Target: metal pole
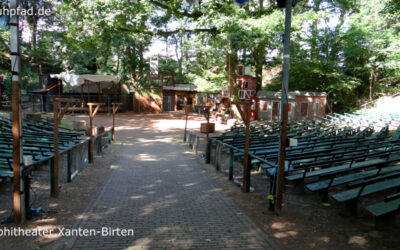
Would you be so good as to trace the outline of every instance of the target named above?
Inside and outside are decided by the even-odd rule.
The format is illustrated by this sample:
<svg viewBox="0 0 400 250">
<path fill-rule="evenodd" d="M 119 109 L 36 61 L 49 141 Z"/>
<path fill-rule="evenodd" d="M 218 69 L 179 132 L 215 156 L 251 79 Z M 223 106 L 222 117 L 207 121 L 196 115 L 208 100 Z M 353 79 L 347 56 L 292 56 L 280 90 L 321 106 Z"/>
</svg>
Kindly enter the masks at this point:
<svg viewBox="0 0 400 250">
<path fill-rule="evenodd" d="M 285 25 L 284 44 L 283 67 L 283 82 L 282 86 L 281 109 L 281 130 L 279 155 L 278 164 L 279 167 L 277 175 L 277 182 L 276 198 L 275 209 L 277 214 L 281 213 L 282 206 L 282 202 L 284 182 L 285 153 L 286 143 L 287 124 L 288 114 L 288 85 L 289 81 L 290 59 L 290 38 L 291 26 L 292 4 L 292 0 L 286 0 L 285 11 Z"/>
<path fill-rule="evenodd" d="M 10 25 L 11 64 L 12 80 L 12 120 L 13 150 L 13 170 L 14 174 L 13 183 L 13 197 L 14 219 L 15 224 L 24 224 L 26 219 L 26 214 L 23 173 L 23 168 L 22 131 L 21 117 L 20 94 L 20 67 L 21 69 L 20 60 L 20 38 L 18 22 L 20 18 L 16 15 L 11 16 Z M 10 10 L 16 10 L 18 6 L 18 0 L 10 0 Z"/>
</svg>

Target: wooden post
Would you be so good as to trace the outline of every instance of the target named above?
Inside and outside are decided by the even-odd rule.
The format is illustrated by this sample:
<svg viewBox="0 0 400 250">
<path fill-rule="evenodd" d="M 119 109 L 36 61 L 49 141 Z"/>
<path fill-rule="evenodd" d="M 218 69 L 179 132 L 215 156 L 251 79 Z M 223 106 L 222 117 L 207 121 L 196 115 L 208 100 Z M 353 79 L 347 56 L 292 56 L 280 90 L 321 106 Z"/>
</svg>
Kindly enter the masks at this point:
<svg viewBox="0 0 400 250">
<path fill-rule="evenodd" d="M 184 136 L 183 141 L 186 142 L 187 134 L 187 130 L 188 116 L 190 109 L 193 106 L 189 105 L 185 105 L 184 107 L 185 111 L 185 121 L 186 119 L 185 123 Z"/>
<path fill-rule="evenodd" d="M 211 106 L 203 105 L 197 105 L 199 106 L 195 106 L 200 109 L 198 110 L 203 114 L 207 121 L 207 124 L 209 124 L 210 114 L 210 110 Z M 206 163 L 209 164 L 211 160 L 210 158 L 211 150 L 211 146 L 209 140 L 209 134 L 207 131 L 206 136 Z"/>
<path fill-rule="evenodd" d="M 94 154 L 93 147 L 94 149 L 93 131 L 93 119 L 95 115 L 98 111 L 100 106 L 104 104 L 102 103 L 87 103 L 87 104 L 89 107 L 90 128 L 89 134 L 90 134 L 90 155 L 89 163 L 93 163 L 94 159 Z M 94 105 L 94 109 L 93 111 L 93 107 Z"/>
<path fill-rule="evenodd" d="M 243 101 L 245 102 L 234 102 L 235 106 L 236 105 L 239 112 L 243 121 L 244 121 L 246 127 L 245 144 L 244 156 L 243 169 L 243 184 L 242 191 L 246 193 L 250 191 L 250 165 L 248 152 L 249 144 L 250 124 L 251 108 L 252 102 L 248 101 Z M 245 109 L 246 112 L 244 113 L 241 108 L 241 105 L 244 105 Z"/>
<path fill-rule="evenodd" d="M 230 153 L 229 168 L 229 180 L 233 180 L 233 169 L 234 157 L 234 153 L 233 148 L 230 148 Z"/>
<path fill-rule="evenodd" d="M 52 164 L 51 171 L 51 196 L 54 197 L 58 197 L 59 193 L 58 161 L 58 126 L 66 112 L 70 106 L 71 103 L 80 103 L 80 99 L 66 98 L 55 98 L 53 102 L 54 120 L 54 163 Z M 62 107 L 62 105 L 64 102 L 66 106 Z M 59 112 L 60 109 L 60 114 Z"/>
<path fill-rule="evenodd" d="M 10 27 L 10 43 L 12 86 L 12 126 L 13 148 L 13 202 L 14 220 L 15 224 L 24 224 L 26 219 L 25 192 L 30 190 L 25 190 L 23 171 L 23 166 L 20 166 L 23 162 L 22 127 L 21 117 L 20 94 L 20 74 L 21 70 L 20 57 L 20 35 L 18 23 L 19 19 L 19 15 L 12 15 L 9 23 Z M 17 10 L 19 0 L 10 0 L 10 10 Z"/>
<path fill-rule="evenodd" d="M 114 141 L 115 137 L 115 116 L 120 104 L 122 103 L 112 103 L 113 107 L 112 105 L 113 119 L 112 135 L 112 141 Z"/>
<path fill-rule="evenodd" d="M 281 213 L 283 196 L 284 176 L 285 157 L 286 145 L 287 122 L 288 116 L 288 91 L 290 64 L 290 41 L 293 0 L 287 0 L 285 4 L 285 25 L 284 44 L 283 67 L 283 79 L 282 86 L 281 109 L 281 130 L 279 156 L 278 163 L 279 167 L 277 175 L 277 184 L 275 210 L 278 215 Z"/>
</svg>

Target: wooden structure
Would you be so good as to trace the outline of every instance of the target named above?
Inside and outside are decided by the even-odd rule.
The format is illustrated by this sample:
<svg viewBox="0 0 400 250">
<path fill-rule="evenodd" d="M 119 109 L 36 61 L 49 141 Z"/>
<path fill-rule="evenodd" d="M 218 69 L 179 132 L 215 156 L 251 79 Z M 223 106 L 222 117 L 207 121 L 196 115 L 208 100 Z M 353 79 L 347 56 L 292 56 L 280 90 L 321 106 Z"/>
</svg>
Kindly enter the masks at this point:
<svg viewBox="0 0 400 250">
<path fill-rule="evenodd" d="M 246 193 L 250 191 L 250 185 L 251 161 L 249 157 L 249 146 L 250 124 L 250 113 L 252 102 L 246 101 L 248 102 L 245 101 L 241 102 L 234 102 L 235 106 L 236 105 L 239 112 L 244 123 L 246 128 L 245 137 L 245 146 L 244 150 L 243 169 L 243 180 L 242 191 Z M 245 112 L 242 111 L 242 107 L 244 107 Z"/>
<path fill-rule="evenodd" d="M 172 86 L 163 86 L 163 112 L 170 111 L 178 111 L 184 109 L 184 104 L 189 105 L 193 107 L 196 103 L 195 102 L 197 90 L 196 86 L 192 84 L 176 84 Z"/>
<path fill-rule="evenodd" d="M 33 166 L 37 166 L 51 161 L 50 184 L 51 196 L 53 196 L 55 188 L 54 172 L 54 160 L 55 156 L 54 145 L 54 137 L 53 130 L 55 126 L 53 123 L 36 120 L 25 119 L 21 124 L 23 127 L 24 135 L 21 139 L 20 145 L 20 153 L 24 152 L 24 159 L 20 161 L 19 175 L 15 175 L 16 166 L 12 156 L 15 154 L 15 148 L 12 141 L 13 137 L 12 133 L 13 129 L 13 122 L 7 119 L 0 118 L 0 179 L 7 178 L 13 178 L 13 181 L 20 180 L 19 188 L 20 201 L 19 206 L 14 206 L 15 210 L 19 211 L 20 214 L 15 216 L 14 219 L 21 219 L 21 224 L 29 211 L 30 187 L 30 174 L 34 170 Z M 64 129 L 58 131 L 56 140 L 59 141 L 55 145 L 58 145 L 57 155 L 61 153 L 66 153 L 69 155 L 76 145 L 84 144 L 86 140 L 81 133 L 70 131 Z M 69 156 L 67 159 L 67 179 L 70 177 L 72 161 Z"/>
<path fill-rule="evenodd" d="M 187 139 L 186 133 L 187 135 L 187 130 L 188 116 L 190 111 L 192 111 L 192 106 L 190 105 L 186 105 L 184 106 L 185 112 L 185 123 L 184 136 L 183 141 L 186 142 L 186 137 Z"/>
<path fill-rule="evenodd" d="M 297 142 L 289 145 L 285 142 L 285 167 L 282 176 L 286 182 L 297 184 L 303 183 L 306 188 L 312 192 L 318 192 L 325 202 L 334 201 L 343 203 L 355 214 L 357 210 L 358 200 L 371 197 L 371 205 L 366 208 L 369 214 L 375 216 L 387 216 L 399 211 L 400 197 L 398 193 L 400 186 L 400 169 L 398 165 L 400 161 L 400 118 L 399 114 L 389 115 L 335 114 L 324 119 L 293 121 L 288 122 L 287 134 L 297 138 Z M 249 155 L 253 162 L 257 162 L 270 178 L 270 194 L 268 198 L 277 205 L 279 201 L 278 194 L 274 192 L 277 182 L 277 174 L 280 166 L 276 163 L 281 153 L 279 149 L 280 133 L 281 128 L 280 122 L 270 121 L 251 122 L 251 132 L 248 150 L 246 150 L 246 141 L 244 130 L 248 127 L 240 124 L 230 131 L 211 138 L 212 145 L 216 145 L 214 149 L 215 162 L 217 166 L 222 154 L 230 150 L 230 167 L 234 158 L 246 159 Z M 398 128 L 396 134 L 390 137 L 384 133 L 388 124 L 397 124 Z M 382 126 L 382 122 L 387 123 L 371 136 L 371 127 Z M 328 200 L 329 192 L 332 199 Z M 232 172 L 229 168 L 230 178 Z M 245 151 L 249 151 L 246 157 Z"/>
<path fill-rule="evenodd" d="M 292 91 L 294 92 L 288 92 L 288 120 L 300 119 L 304 119 L 318 117 L 322 118 L 325 117 L 326 103 L 326 93 L 321 92 Z M 258 91 L 257 95 L 259 108 L 258 111 L 258 118 L 265 120 L 278 120 L 280 117 L 280 112 L 281 92 L 263 91 Z"/>
<path fill-rule="evenodd" d="M 93 146 L 94 148 L 93 130 L 93 119 L 96 114 L 98 111 L 101 105 L 104 105 L 104 103 L 87 103 L 89 109 L 90 129 L 89 133 L 90 135 L 90 152 L 89 163 L 93 163 L 94 161 L 94 151 Z"/>
<path fill-rule="evenodd" d="M 32 91 L 32 93 L 36 98 L 40 97 L 41 110 L 45 112 L 53 109 L 52 105 L 54 98 L 81 98 L 81 106 L 77 107 L 70 107 L 71 110 L 76 111 L 88 111 L 84 103 L 93 102 L 97 102 L 106 103 L 110 107 L 112 102 L 116 102 L 126 104 L 129 100 L 129 91 L 121 83 L 118 76 L 102 75 L 70 75 L 62 73 L 61 74 L 41 75 L 39 83 L 39 89 Z"/>
<path fill-rule="evenodd" d="M 111 138 L 114 142 L 115 138 L 115 116 L 118 109 L 121 103 L 112 103 L 113 106 L 112 107 L 113 122 L 112 133 L 112 138 Z"/>
<path fill-rule="evenodd" d="M 80 103 L 81 101 L 80 99 L 62 98 L 57 98 L 53 100 L 54 114 L 54 162 L 52 165 L 51 170 L 51 174 L 52 178 L 50 179 L 55 182 L 53 183 L 52 183 L 51 187 L 55 187 L 51 190 L 51 196 L 54 197 L 58 197 L 59 193 L 59 179 L 58 174 L 59 176 L 58 159 L 59 156 L 58 151 L 58 126 L 69 107 L 70 107 L 71 103 Z M 62 105 L 65 104 L 65 106 Z"/>
<path fill-rule="evenodd" d="M 209 134 L 211 131 L 211 129 L 209 129 L 210 125 L 209 118 L 210 120 L 210 111 L 211 107 L 209 106 L 195 106 L 197 110 L 198 110 L 203 114 L 206 119 L 207 123 L 204 123 L 207 125 L 205 126 L 202 123 L 201 125 L 200 132 L 205 133 L 206 133 L 206 163 L 210 163 L 210 158 L 211 146 L 209 140 Z M 204 126 L 205 127 L 207 128 L 205 130 Z M 202 128 L 203 126 L 203 130 Z"/>
</svg>

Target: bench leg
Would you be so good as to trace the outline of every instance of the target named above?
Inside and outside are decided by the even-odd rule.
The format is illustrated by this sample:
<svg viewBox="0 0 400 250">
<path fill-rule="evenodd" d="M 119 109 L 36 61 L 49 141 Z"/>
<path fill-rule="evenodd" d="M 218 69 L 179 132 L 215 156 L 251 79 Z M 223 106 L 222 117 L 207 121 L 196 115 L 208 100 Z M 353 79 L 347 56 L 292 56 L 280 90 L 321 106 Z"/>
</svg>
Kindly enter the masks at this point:
<svg viewBox="0 0 400 250">
<path fill-rule="evenodd" d="M 328 196 L 329 190 L 328 189 L 325 189 L 321 190 L 318 192 L 322 202 L 328 202 L 329 198 L 328 200 Z"/>
<path fill-rule="evenodd" d="M 234 153 L 232 148 L 230 148 L 230 153 L 229 168 L 229 180 L 233 180 L 233 169 L 234 157 Z"/>
<path fill-rule="evenodd" d="M 350 214 L 351 215 L 357 215 L 358 211 L 358 200 L 356 199 L 355 199 L 345 202 L 345 205 L 347 210 Z"/>
<path fill-rule="evenodd" d="M 220 152 L 221 144 L 217 143 L 214 151 L 215 157 L 214 155 L 215 162 L 215 166 L 217 171 L 221 170 L 220 169 L 220 160 L 219 162 L 220 156 Z"/>
<path fill-rule="evenodd" d="M 211 151 L 211 144 L 209 139 L 207 137 L 206 142 L 206 163 L 209 164 L 210 164 L 211 160 L 210 158 L 212 157 L 210 157 Z"/>
<path fill-rule="evenodd" d="M 30 189 L 31 177 L 32 176 L 28 175 L 24 177 L 24 184 L 25 202 L 25 212 L 27 217 L 28 217 L 30 206 L 29 208 L 30 200 Z"/>
<path fill-rule="evenodd" d="M 198 155 L 199 141 L 199 136 L 196 135 L 195 137 L 194 148 L 195 154 Z"/>
<path fill-rule="evenodd" d="M 275 205 L 274 203 L 275 199 L 274 195 L 275 189 L 275 183 L 277 175 L 277 174 L 272 175 L 274 176 L 270 176 L 270 181 L 269 198 L 269 211 L 275 211 Z"/>
</svg>

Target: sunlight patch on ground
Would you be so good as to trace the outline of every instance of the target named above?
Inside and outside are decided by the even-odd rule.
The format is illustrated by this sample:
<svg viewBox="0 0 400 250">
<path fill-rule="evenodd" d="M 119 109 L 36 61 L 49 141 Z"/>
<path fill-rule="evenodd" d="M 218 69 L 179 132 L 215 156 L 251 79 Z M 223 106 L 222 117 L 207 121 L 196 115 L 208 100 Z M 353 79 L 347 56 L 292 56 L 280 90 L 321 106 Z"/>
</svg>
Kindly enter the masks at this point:
<svg viewBox="0 0 400 250">
<path fill-rule="evenodd" d="M 37 224 L 44 223 L 51 223 L 56 221 L 56 219 L 54 218 L 47 218 L 43 219 L 40 219 L 34 222 Z"/>
<path fill-rule="evenodd" d="M 329 243 L 330 242 L 330 238 L 326 236 L 321 236 L 323 237 L 317 237 L 316 240 L 322 243 Z"/>
<path fill-rule="evenodd" d="M 127 250 L 134 249 L 141 249 L 146 250 L 144 249 L 149 249 L 149 248 L 145 246 L 148 246 L 152 241 L 152 239 L 146 237 L 144 238 L 140 238 L 135 241 L 132 246 L 125 248 L 123 248 Z"/>
<path fill-rule="evenodd" d="M 367 243 L 367 239 L 366 241 L 365 237 L 361 236 L 351 236 L 348 241 L 348 243 L 353 245 L 357 245 L 361 247 L 366 245 Z"/>
<path fill-rule="evenodd" d="M 125 130 L 123 131 L 132 130 L 136 130 L 141 129 L 139 127 L 135 127 L 125 126 L 119 126 L 118 129 L 115 129 L 119 131 Z"/>
<path fill-rule="evenodd" d="M 156 142 L 165 142 L 169 143 L 173 141 L 173 138 L 171 138 L 167 137 L 167 138 L 154 139 L 153 139 L 137 138 L 136 140 L 141 143 L 149 143 L 154 144 Z"/>
<path fill-rule="evenodd" d="M 142 199 L 146 197 L 147 196 L 142 195 L 138 195 L 136 196 L 131 196 L 130 199 L 137 200 L 138 199 Z"/>
<path fill-rule="evenodd" d="M 271 224 L 271 229 L 280 230 L 286 230 L 290 228 L 294 227 L 294 224 L 289 222 L 276 222 Z"/>
<path fill-rule="evenodd" d="M 158 160 L 154 155 L 144 154 L 138 154 L 136 157 L 137 160 L 144 161 L 158 161 Z"/>
<path fill-rule="evenodd" d="M 281 239 L 289 237 L 293 237 L 298 235 L 298 232 L 294 231 L 289 231 L 285 232 L 277 232 L 273 234 L 275 238 Z"/>
<path fill-rule="evenodd" d="M 144 206 L 141 213 L 140 212 L 140 216 L 145 216 L 149 215 L 155 211 L 160 209 L 165 208 L 169 206 L 174 203 L 176 203 L 179 201 L 176 199 L 170 199 L 168 200 L 164 200 L 162 201 L 149 203 L 148 205 Z"/>
<path fill-rule="evenodd" d="M 160 227 L 155 230 L 157 233 L 165 233 L 171 231 L 171 228 L 169 227 Z"/>
<path fill-rule="evenodd" d="M 51 203 L 50 202 L 49 207 L 55 208 L 53 207 L 57 207 L 60 205 L 57 203 Z"/>
<path fill-rule="evenodd" d="M 199 184 L 197 183 L 187 183 L 189 184 L 185 184 L 184 187 L 189 187 Z"/>
<path fill-rule="evenodd" d="M 120 166 L 116 165 L 111 165 L 111 167 L 109 168 L 114 169 L 120 169 Z"/>
<path fill-rule="evenodd" d="M 125 126 L 116 126 L 115 129 L 115 131 L 131 130 L 137 130 L 141 129 L 141 127 L 137 127 Z"/>
<path fill-rule="evenodd" d="M 150 184 L 145 186 L 141 187 L 144 189 L 150 189 L 156 187 L 156 185 L 154 184 Z"/>
</svg>

